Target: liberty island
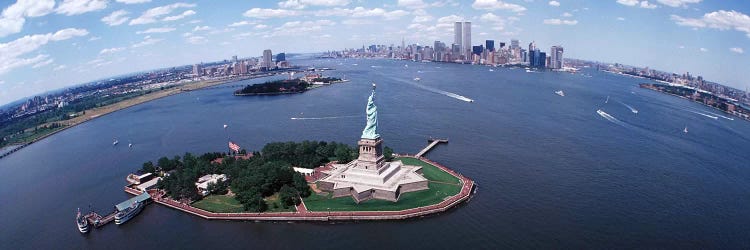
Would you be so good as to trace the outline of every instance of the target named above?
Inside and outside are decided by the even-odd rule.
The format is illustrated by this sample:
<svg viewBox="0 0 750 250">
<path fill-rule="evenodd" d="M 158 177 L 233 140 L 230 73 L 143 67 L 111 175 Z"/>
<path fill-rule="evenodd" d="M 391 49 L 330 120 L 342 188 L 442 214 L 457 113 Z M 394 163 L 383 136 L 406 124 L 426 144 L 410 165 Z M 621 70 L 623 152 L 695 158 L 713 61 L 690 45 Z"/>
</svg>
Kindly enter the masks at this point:
<svg viewBox="0 0 750 250">
<path fill-rule="evenodd" d="M 313 169 L 305 168 L 310 163 L 278 164 L 274 155 L 294 153 L 290 151 L 273 151 L 274 143 L 267 144 L 261 152 L 240 154 L 238 144 L 234 149 L 236 154 L 208 153 L 197 157 L 187 154 L 181 159 L 160 159 L 157 168 L 148 161 L 139 173 L 129 175 L 125 192 L 137 196 L 125 202 L 128 206 L 118 204 L 116 213 L 121 214 L 130 206 L 138 205 L 141 210 L 147 203 L 144 199 L 206 219 L 218 220 L 291 221 L 388 220 L 406 219 L 443 212 L 469 199 L 475 192 L 475 186 L 472 180 L 420 155 L 435 145 L 431 144 L 416 156 L 405 155 L 388 162 L 384 154 L 382 137 L 378 133 L 378 111 L 375 102 L 375 83 L 366 106 L 366 124 L 358 144 L 358 158 L 351 161 L 339 163 L 334 161 Z M 266 184 L 250 181 L 247 170 L 251 172 L 266 171 L 276 172 L 276 179 L 266 179 Z M 111 216 L 103 216 L 92 212 L 84 216 L 95 227 L 103 226 Z M 216 170 L 200 170 L 207 164 Z M 306 141 L 297 147 L 311 144 Z M 265 189 L 269 184 L 276 188 Z M 311 142 L 322 146 L 326 143 Z"/>
</svg>

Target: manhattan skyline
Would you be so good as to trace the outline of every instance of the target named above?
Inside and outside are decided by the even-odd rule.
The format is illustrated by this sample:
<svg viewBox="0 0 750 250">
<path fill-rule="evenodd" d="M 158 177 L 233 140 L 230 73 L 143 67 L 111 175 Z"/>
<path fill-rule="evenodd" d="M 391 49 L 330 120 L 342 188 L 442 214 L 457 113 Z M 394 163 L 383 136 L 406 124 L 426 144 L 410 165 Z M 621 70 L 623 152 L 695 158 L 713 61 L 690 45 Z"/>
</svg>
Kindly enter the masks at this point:
<svg viewBox="0 0 750 250">
<path fill-rule="evenodd" d="M 437 39 L 448 44 L 454 40 L 454 21 L 472 21 L 472 45 L 482 44 L 487 39 L 505 43 L 518 38 L 523 46 L 534 41 L 541 49 L 561 44 L 565 49 L 566 57 L 642 66 L 678 73 L 689 72 L 726 85 L 744 90 L 750 87 L 749 73 L 740 69 L 750 67 L 745 51 L 750 40 L 750 6 L 739 2 L 689 0 L 525 1 L 500 1 L 488 0 L 466 1 L 425 1 L 415 0 L 376 2 L 337 0 L 296 0 L 243 3 L 200 1 L 100 0 L 22 1 L 3 3 L 0 26 L 0 105 L 47 91 L 117 75 L 153 69 L 227 59 L 234 55 L 242 57 L 259 56 L 262 49 L 271 48 L 276 52 L 299 53 L 317 52 L 374 44 L 400 44 L 402 39 L 410 43 L 429 45 Z"/>
</svg>

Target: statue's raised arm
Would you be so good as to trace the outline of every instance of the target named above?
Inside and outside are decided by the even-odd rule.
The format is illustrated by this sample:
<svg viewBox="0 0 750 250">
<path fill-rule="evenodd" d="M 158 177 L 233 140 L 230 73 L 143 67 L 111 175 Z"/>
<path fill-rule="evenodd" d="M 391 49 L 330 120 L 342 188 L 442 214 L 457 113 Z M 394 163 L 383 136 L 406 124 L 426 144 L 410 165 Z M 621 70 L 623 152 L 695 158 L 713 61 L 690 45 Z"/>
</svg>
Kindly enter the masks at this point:
<svg viewBox="0 0 750 250">
<path fill-rule="evenodd" d="M 375 93 L 375 89 L 376 85 L 373 82 L 373 89 L 368 101 L 366 108 L 366 113 L 367 117 L 366 118 L 367 124 L 363 131 L 361 138 L 366 139 L 377 139 L 379 136 L 376 131 L 377 129 L 377 108 L 374 102 Z"/>
</svg>

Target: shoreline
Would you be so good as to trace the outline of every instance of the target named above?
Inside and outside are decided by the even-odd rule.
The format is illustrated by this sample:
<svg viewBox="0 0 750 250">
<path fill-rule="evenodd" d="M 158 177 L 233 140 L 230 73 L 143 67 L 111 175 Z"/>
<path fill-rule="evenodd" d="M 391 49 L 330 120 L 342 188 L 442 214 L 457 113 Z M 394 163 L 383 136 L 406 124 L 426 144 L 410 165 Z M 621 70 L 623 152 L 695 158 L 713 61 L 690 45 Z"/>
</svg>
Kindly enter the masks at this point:
<svg viewBox="0 0 750 250">
<path fill-rule="evenodd" d="M 83 111 L 86 115 L 76 117 L 68 120 L 55 122 L 65 125 L 59 129 L 31 140 L 31 141 L 18 144 L 10 144 L 2 148 L 16 146 L 18 147 L 4 154 L 0 155 L 0 159 L 4 158 L 32 144 L 40 141 L 68 129 L 115 112 L 142 104 L 163 98 L 183 93 L 211 87 L 218 85 L 245 80 L 274 76 L 267 74 L 262 75 L 248 76 L 226 79 L 204 80 L 177 86 L 170 88 L 146 94 L 112 104 Z M 51 122 L 38 125 L 36 127 L 52 124 Z"/>
<path fill-rule="evenodd" d="M 720 112 L 742 120 L 750 122 L 750 118 L 747 119 L 741 116 L 725 111 L 713 106 L 707 105 L 704 103 L 688 98 L 684 96 L 678 95 L 671 93 L 661 91 L 657 89 L 655 89 L 644 87 L 639 87 L 645 89 L 646 89 L 671 96 L 677 97 L 681 99 L 687 100 L 694 103 L 700 104 L 705 107 L 708 107 L 715 110 Z"/>
<path fill-rule="evenodd" d="M 458 194 L 449 197 L 438 203 L 425 206 L 402 210 L 392 211 L 311 211 L 307 210 L 302 199 L 298 211 L 292 212 L 266 212 L 220 213 L 211 212 L 191 206 L 190 204 L 181 203 L 172 199 L 162 197 L 163 194 L 161 190 L 147 190 L 151 195 L 154 202 L 165 206 L 174 209 L 209 220 L 262 221 L 310 221 L 319 222 L 342 221 L 368 221 L 401 220 L 414 218 L 441 213 L 468 201 L 476 192 L 477 187 L 474 181 L 440 164 L 423 157 L 419 157 L 407 155 L 400 156 L 421 160 L 440 169 L 457 178 L 461 181 L 461 190 Z M 142 192 L 126 186 L 123 190 L 132 195 L 137 195 L 143 193 Z"/>
</svg>

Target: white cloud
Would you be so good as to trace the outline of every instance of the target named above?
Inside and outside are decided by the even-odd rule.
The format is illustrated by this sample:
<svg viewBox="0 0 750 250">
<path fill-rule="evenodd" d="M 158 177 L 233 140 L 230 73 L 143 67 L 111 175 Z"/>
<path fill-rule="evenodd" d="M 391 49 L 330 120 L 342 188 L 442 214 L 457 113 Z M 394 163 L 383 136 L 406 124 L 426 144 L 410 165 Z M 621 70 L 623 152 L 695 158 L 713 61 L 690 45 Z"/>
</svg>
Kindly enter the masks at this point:
<svg viewBox="0 0 750 250">
<path fill-rule="evenodd" d="M 397 3 L 398 6 L 413 9 L 420 9 L 425 8 L 430 6 L 423 1 L 421 0 L 398 0 Z"/>
<path fill-rule="evenodd" d="M 679 49 L 683 49 L 686 47 L 683 45 L 678 46 Z"/>
<path fill-rule="evenodd" d="M 170 14 L 175 10 L 181 8 L 192 8 L 196 6 L 195 4 L 182 3 L 178 3 L 157 7 L 149 9 L 142 13 L 142 15 L 130 21 L 128 25 L 132 25 L 147 24 L 157 22 L 162 16 L 166 16 Z"/>
<path fill-rule="evenodd" d="M 416 15 L 412 21 L 412 22 L 419 23 L 424 22 L 428 22 L 434 20 L 434 18 L 425 11 L 422 9 L 416 9 L 412 14 Z"/>
<path fill-rule="evenodd" d="M 53 62 L 54 62 L 54 59 L 51 58 L 44 61 L 39 62 L 33 65 L 32 68 L 36 69 L 37 68 L 43 67 L 49 65 Z"/>
<path fill-rule="evenodd" d="M 50 42 L 55 41 L 61 41 L 70 39 L 74 37 L 85 36 L 90 32 L 84 29 L 67 28 L 53 33 L 31 35 L 27 35 L 10 42 L 4 43 L 0 43 L 0 74 L 6 73 L 16 68 L 29 65 L 33 65 L 49 59 L 47 55 L 40 54 L 33 57 L 22 57 L 25 55 L 35 51 Z"/>
<path fill-rule="evenodd" d="M 517 4 L 507 3 L 500 0 L 476 0 L 471 6 L 476 9 L 487 10 L 507 10 L 515 12 L 522 12 L 526 10 L 526 8 L 522 6 Z"/>
<path fill-rule="evenodd" d="M 675 15 L 671 15 L 671 20 L 675 21 L 676 25 L 685 26 L 696 28 L 709 28 L 721 30 L 728 30 L 733 29 L 744 33 L 750 38 L 750 16 L 733 10 L 731 11 L 721 10 L 704 14 L 701 18 L 686 18 Z"/>
<path fill-rule="evenodd" d="M 271 18 L 277 18 L 295 16 L 299 14 L 298 11 L 282 9 L 269 9 L 253 8 L 243 13 L 244 17 L 258 18 L 262 19 Z"/>
<path fill-rule="evenodd" d="M 324 20 L 306 21 L 295 21 L 287 22 L 280 26 L 275 28 L 271 34 L 267 35 L 267 37 L 280 36 L 299 35 L 300 33 L 317 32 L 322 31 L 325 27 L 329 27 L 335 25 L 336 23 L 330 20 L 322 19 Z"/>
<path fill-rule="evenodd" d="M 346 19 L 340 22 L 345 25 L 361 25 L 374 24 L 374 22 L 373 20 L 365 19 Z"/>
<path fill-rule="evenodd" d="M 232 27 L 237 27 L 251 25 L 257 24 L 255 22 L 241 21 L 239 22 L 235 22 L 227 26 Z"/>
<path fill-rule="evenodd" d="M 116 2 L 127 4 L 135 4 L 151 2 L 151 0 L 116 0 Z"/>
<path fill-rule="evenodd" d="M 196 14 L 196 12 L 192 10 L 186 10 L 181 14 L 173 16 L 168 16 L 161 20 L 164 21 L 172 21 L 179 20 L 192 15 Z"/>
<path fill-rule="evenodd" d="M 543 20 L 544 25 L 545 24 L 552 25 L 575 25 L 579 22 L 576 20 L 571 20 L 553 19 L 547 19 Z"/>
<path fill-rule="evenodd" d="M 744 53 L 744 50 L 741 48 L 737 47 L 733 47 L 729 49 L 730 51 L 735 53 L 742 54 Z"/>
<path fill-rule="evenodd" d="M 574 16 L 572 14 L 568 12 L 565 12 L 560 16 L 565 17 L 570 17 Z"/>
<path fill-rule="evenodd" d="M 137 48 L 141 47 L 155 44 L 162 41 L 164 39 L 160 39 L 152 38 L 150 36 L 146 36 L 143 41 L 136 43 L 131 46 L 133 48 Z"/>
<path fill-rule="evenodd" d="M 53 67 L 53 71 L 57 71 L 62 70 L 68 67 L 65 65 L 59 65 L 57 66 L 54 68 Z"/>
<path fill-rule="evenodd" d="M 99 40 L 102 38 L 97 36 L 93 36 L 89 38 L 88 41 L 94 41 Z"/>
<path fill-rule="evenodd" d="M 288 0 L 278 3 L 279 8 L 294 9 L 302 9 L 308 6 L 325 6 L 329 7 L 336 6 L 345 6 L 349 4 L 351 0 Z"/>
<path fill-rule="evenodd" d="M 652 9 L 656 8 L 658 7 L 654 4 L 652 4 L 647 1 L 642 1 L 640 2 L 640 6 L 641 8 Z"/>
<path fill-rule="evenodd" d="M 617 0 L 617 3 L 628 6 L 634 6 L 638 4 L 639 2 L 639 0 Z"/>
<path fill-rule="evenodd" d="M 203 44 L 207 42 L 208 41 L 205 37 L 201 36 L 190 36 L 186 38 L 186 40 L 187 42 L 193 44 Z"/>
<path fill-rule="evenodd" d="M 616 19 L 619 21 L 624 21 L 627 20 L 623 17 L 617 17 Z"/>
<path fill-rule="evenodd" d="M 656 1 L 664 5 L 672 7 L 687 7 L 688 4 L 700 3 L 702 0 L 658 0 Z"/>
<path fill-rule="evenodd" d="M 54 0 L 18 0 L 17 2 L 4 9 L 0 15 L 0 38 L 8 35 L 17 33 L 21 31 L 25 22 L 25 17 L 38 17 L 46 15 L 50 13 L 54 10 L 55 3 Z"/>
<path fill-rule="evenodd" d="M 116 47 L 114 48 L 109 48 L 103 49 L 98 53 L 101 55 L 105 54 L 109 54 L 119 52 L 125 50 L 125 48 L 123 47 Z"/>
<path fill-rule="evenodd" d="M 258 29 L 265 29 L 269 27 L 268 25 L 260 24 L 257 25 L 253 28 Z"/>
<path fill-rule="evenodd" d="M 57 13 L 64 14 L 68 16 L 77 15 L 85 13 L 99 10 L 107 8 L 108 0 L 65 0 L 59 4 L 56 10 Z"/>
<path fill-rule="evenodd" d="M 120 25 L 126 22 L 130 19 L 127 15 L 128 15 L 128 12 L 124 10 L 119 10 L 113 12 L 109 15 L 102 18 L 101 21 L 111 26 L 115 26 Z"/>
<path fill-rule="evenodd" d="M 161 33 L 166 33 L 171 32 L 175 30 L 175 28 L 169 27 L 161 27 L 159 28 L 150 28 L 146 30 L 141 31 L 137 31 L 136 34 L 144 34 Z"/>
<path fill-rule="evenodd" d="M 193 30 L 194 32 L 199 31 L 204 31 L 209 30 L 212 28 L 209 26 L 196 26 Z"/>
<path fill-rule="evenodd" d="M 699 51 L 702 52 L 708 52 L 708 49 L 704 48 L 699 48 Z"/>
<path fill-rule="evenodd" d="M 560 5 L 561 4 L 557 1 L 550 1 L 547 3 L 551 6 L 559 7 Z"/>
<path fill-rule="evenodd" d="M 314 13 L 315 16 L 343 16 L 356 18 L 371 17 L 382 17 L 389 20 L 397 19 L 401 17 L 405 16 L 409 14 L 409 12 L 402 10 L 387 11 L 387 10 L 381 8 L 377 8 L 369 9 L 362 7 L 357 7 L 353 9 L 339 8 L 328 9 L 326 10 L 321 10 Z"/>
</svg>

